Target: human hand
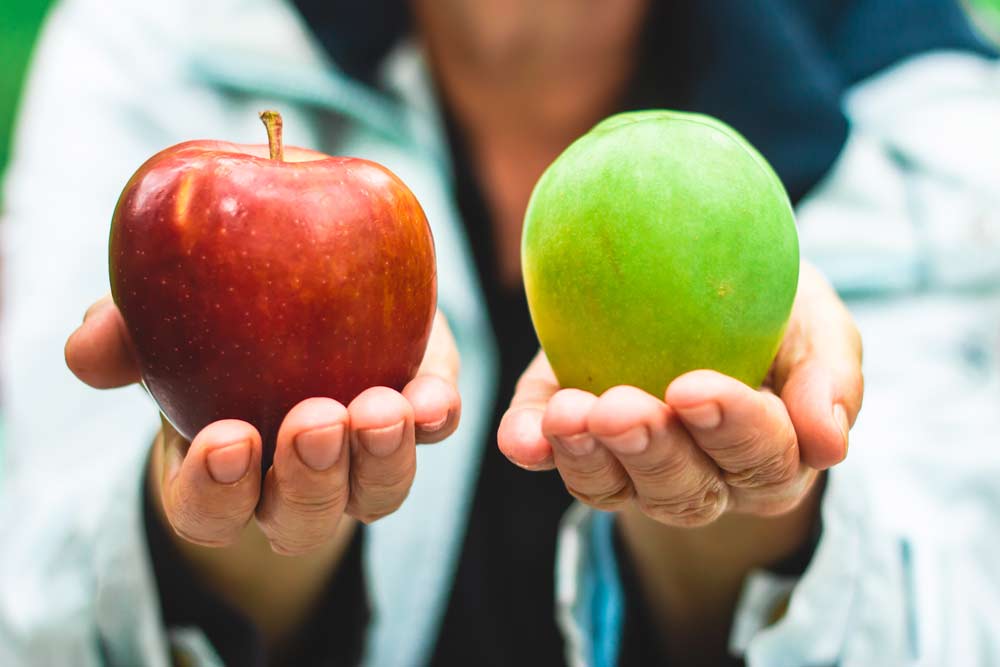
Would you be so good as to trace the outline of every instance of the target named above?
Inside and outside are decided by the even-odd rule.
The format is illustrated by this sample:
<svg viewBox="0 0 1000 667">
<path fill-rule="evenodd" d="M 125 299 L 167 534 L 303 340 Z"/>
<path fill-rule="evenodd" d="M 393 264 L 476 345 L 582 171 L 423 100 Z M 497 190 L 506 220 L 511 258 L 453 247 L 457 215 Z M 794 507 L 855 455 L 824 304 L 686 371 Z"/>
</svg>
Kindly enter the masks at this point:
<svg viewBox="0 0 1000 667">
<path fill-rule="evenodd" d="M 542 351 L 522 376 L 498 432 L 499 447 L 513 463 L 532 470 L 558 469 L 570 493 L 583 502 L 601 510 L 621 510 L 633 501 L 644 514 L 668 526 L 703 526 L 727 512 L 772 516 L 791 511 L 807 494 L 820 471 L 840 462 L 847 454 L 849 428 L 860 410 L 863 392 L 860 337 L 848 312 L 831 287 L 812 266 L 803 264 L 790 323 L 764 387 L 758 391 L 715 371 L 695 370 L 674 380 L 661 399 L 629 385 L 610 388 L 599 397 L 585 391 L 561 388 Z"/>
<path fill-rule="evenodd" d="M 446 321 L 439 311 L 435 319 L 425 357 L 416 377 L 399 392 L 385 387 L 368 388 L 346 406 L 330 398 L 312 397 L 297 404 L 285 417 L 278 433 L 273 463 L 261 482 L 261 436 L 251 423 L 230 419 L 209 424 L 189 443 L 165 421 L 154 446 L 151 475 L 167 522 L 185 541 L 204 546 L 234 545 L 249 524 L 256 522 L 273 551 L 289 555 L 310 552 L 331 540 L 344 514 L 368 523 L 397 510 L 407 495 L 415 474 L 415 444 L 441 441 L 456 430 L 460 415 L 460 399 L 456 386 L 460 359 Z M 67 364 L 79 379 L 96 388 L 112 388 L 138 381 L 139 375 L 122 316 L 107 296 L 88 310 L 83 324 L 68 339 L 65 350 Z"/>
</svg>

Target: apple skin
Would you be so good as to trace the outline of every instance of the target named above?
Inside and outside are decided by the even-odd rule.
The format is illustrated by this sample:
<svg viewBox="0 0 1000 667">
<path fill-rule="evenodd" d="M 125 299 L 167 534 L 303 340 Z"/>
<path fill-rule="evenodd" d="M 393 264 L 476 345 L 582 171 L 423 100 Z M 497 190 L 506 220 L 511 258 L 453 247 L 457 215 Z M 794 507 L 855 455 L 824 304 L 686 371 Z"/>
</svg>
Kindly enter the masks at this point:
<svg viewBox="0 0 1000 667">
<path fill-rule="evenodd" d="M 227 418 L 243 419 L 259 428 L 268 458 L 283 416 L 299 401 L 316 396 L 332 397 L 345 405 L 364 389 L 377 385 L 401 389 L 416 373 L 426 347 L 436 306 L 436 266 L 431 230 L 417 199 L 396 175 L 374 162 L 285 147 L 283 160 L 268 159 L 268 147 L 196 140 L 171 147 L 150 158 L 127 183 L 114 213 L 110 238 L 110 278 L 113 298 L 123 315 L 146 387 L 168 420 L 188 440 L 210 422 Z"/>
<path fill-rule="evenodd" d="M 672 379 L 694 369 L 714 369 L 756 387 L 763 382 L 785 332 L 797 286 L 799 263 L 798 241 L 792 208 L 780 180 L 761 155 L 740 135 L 719 120 L 696 114 L 653 110 L 612 115 L 576 141 L 547 169 L 535 187 L 526 214 L 522 240 L 523 275 L 531 314 L 539 340 L 561 385 L 599 393 L 615 385 L 628 383 L 661 398 Z"/>
</svg>

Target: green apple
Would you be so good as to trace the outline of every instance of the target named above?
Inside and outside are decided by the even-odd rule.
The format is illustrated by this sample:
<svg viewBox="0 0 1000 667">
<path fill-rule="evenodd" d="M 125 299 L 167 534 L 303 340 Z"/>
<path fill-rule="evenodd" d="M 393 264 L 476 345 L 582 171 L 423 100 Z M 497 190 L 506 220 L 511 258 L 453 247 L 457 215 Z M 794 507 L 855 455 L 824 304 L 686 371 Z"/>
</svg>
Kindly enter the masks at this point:
<svg viewBox="0 0 1000 667">
<path fill-rule="evenodd" d="M 549 166 L 535 187 L 527 209 L 522 241 L 523 275 L 531 314 L 539 340 L 561 385 L 599 393 L 617 384 L 635 385 L 661 398 L 672 379 L 694 369 L 715 369 L 757 388 L 763 381 L 784 335 L 796 291 L 799 266 L 798 240 L 792 208 L 779 178 L 761 155 L 734 129 L 705 115 L 657 110 L 625 113 L 608 118 L 573 143 Z"/>
</svg>

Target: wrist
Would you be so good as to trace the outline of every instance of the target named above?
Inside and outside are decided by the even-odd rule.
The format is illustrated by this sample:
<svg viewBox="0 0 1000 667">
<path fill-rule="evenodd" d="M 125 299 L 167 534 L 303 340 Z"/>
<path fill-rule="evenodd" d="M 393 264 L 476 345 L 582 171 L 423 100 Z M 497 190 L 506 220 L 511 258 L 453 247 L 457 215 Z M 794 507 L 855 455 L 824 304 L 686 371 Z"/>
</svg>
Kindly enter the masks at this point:
<svg viewBox="0 0 1000 667">
<path fill-rule="evenodd" d="M 763 517 L 729 512 L 707 527 L 691 528 L 666 526 L 649 519 L 632 505 L 617 517 L 622 540 L 639 583 L 652 620 L 675 648 L 682 643 L 693 642 L 706 646 L 726 647 L 733 614 L 746 577 L 753 570 L 771 567 L 798 554 L 815 539 L 825 478 L 819 475 L 794 509 L 779 516 Z M 692 656 L 698 652 L 697 646 L 689 646 Z"/>
<path fill-rule="evenodd" d="M 630 550 L 639 553 L 656 553 L 658 563 L 669 564 L 671 570 L 693 570 L 714 579 L 723 572 L 744 573 L 756 568 L 765 568 L 790 556 L 810 537 L 818 519 L 824 479 L 822 475 L 817 475 L 799 501 L 791 510 L 777 516 L 763 516 L 728 512 L 709 525 L 695 528 L 674 527 L 659 523 L 645 516 L 635 505 L 631 505 L 620 514 L 621 531 Z"/>
<path fill-rule="evenodd" d="M 188 566 L 203 587 L 246 616 L 262 634 L 268 644 L 276 645 L 293 633 L 307 617 L 348 548 L 356 530 L 356 521 L 347 515 L 343 516 L 332 539 L 313 551 L 299 556 L 279 555 L 272 550 L 270 543 L 254 519 L 250 520 L 234 543 L 223 547 L 208 547 L 195 544 L 178 535 L 167 518 L 160 495 L 163 466 L 163 449 L 159 437 L 153 448 L 147 472 L 147 490 L 155 518 L 169 539 L 169 545 L 163 544 Z"/>
</svg>

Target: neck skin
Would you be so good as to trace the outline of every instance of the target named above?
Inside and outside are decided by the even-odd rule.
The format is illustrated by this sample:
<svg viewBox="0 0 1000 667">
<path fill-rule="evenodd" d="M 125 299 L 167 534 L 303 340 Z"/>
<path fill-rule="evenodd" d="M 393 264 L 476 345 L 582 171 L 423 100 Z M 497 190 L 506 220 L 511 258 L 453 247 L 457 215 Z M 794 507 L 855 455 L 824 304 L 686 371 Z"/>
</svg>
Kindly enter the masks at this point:
<svg viewBox="0 0 1000 667">
<path fill-rule="evenodd" d="M 543 171 L 568 144 L 617 108 L 635 69 L 646 0 L 548 0 L 410 0 L 416 25 L 444 102 L 450 110 L 467 145 L 492 217 L 501 282 L 511 289 L 520 288 L 520 231 L 529 194 Z"/>
<path fill-rule="evenodd" d="M 642 21 L 646 13 L 646 0 L 619 0 L 615 2 L 570 0 L 411 0 L 418 31 L 426 45 L 440 86 L 460 122 L 478 135 L 501 132 L 513 136 L 552 133 L 574 137 L 615 106 L 635 66 Z"/>
</svg>

